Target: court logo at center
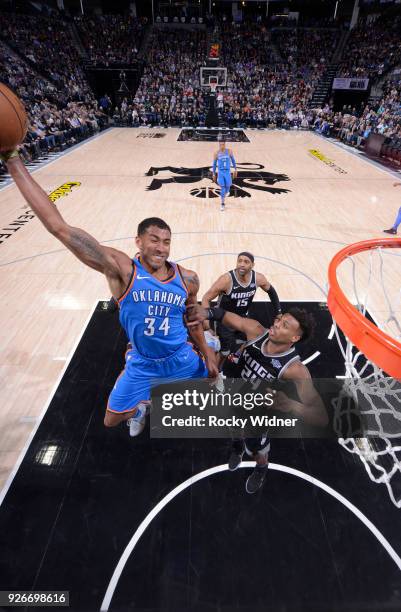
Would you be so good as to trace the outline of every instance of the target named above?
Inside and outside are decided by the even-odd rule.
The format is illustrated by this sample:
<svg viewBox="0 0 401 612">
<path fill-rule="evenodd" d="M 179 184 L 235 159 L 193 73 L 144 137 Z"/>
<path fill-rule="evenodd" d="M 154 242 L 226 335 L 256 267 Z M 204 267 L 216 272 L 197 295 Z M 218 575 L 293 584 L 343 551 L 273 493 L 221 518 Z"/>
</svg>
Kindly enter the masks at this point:
<svg viewBox="0 0 401 612">
<path fill-rule="evenodd" d="M 170 183 L 199 183 L 203 180 L 207 180 L 209 184 L 200 186 L 190 190 L 190 194 L 195 197 L 202 198 L 217 198 L 220 194 L 220 187 L 212 181 L 212 169 L 208 166 L 192 168 L 184 167 L 162 166 L 164 167 L 152 167 L 146 172 L 146 176 L 154 176 L 160 173 L 165 173 L 165 178 L 153 178 L 150 184 L 147 188 L 147 191 L 157 190 Z M 288 193 L 290 190 L 280 187 L 275 187 L 276 183 L 288 181 L 291 179 L 286 175 L 264 171 L 264 166 L 260 164 L 243 162 L 237 165 L 237 177 L 232 179 L 232 186 L 230 192 L 230 197 L 250 197 L 253 190 L 266 192 L 272 194 L 279 194 Z"/>
</svg>

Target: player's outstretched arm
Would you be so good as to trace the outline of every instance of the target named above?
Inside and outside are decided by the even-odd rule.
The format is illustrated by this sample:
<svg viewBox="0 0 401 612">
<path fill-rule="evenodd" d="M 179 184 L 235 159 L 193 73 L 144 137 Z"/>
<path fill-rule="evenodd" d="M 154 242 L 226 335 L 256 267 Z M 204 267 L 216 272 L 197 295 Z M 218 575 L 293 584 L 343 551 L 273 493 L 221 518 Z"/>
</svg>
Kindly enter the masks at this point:
<svg viewBox="0 0 401 612">
<path fill-rule="evenodd" d="M 217 176 L 217 151 L 214 155 L 213 161 L 212 174 L 213 181 L 216 182 Z"/>
<path fill-rule="evenodd" d="M 29 173 L 25 167 L 17 152 L 14 151 L 1 154 L 1 159 L 6 163 L 7 167 L 19 190 L 36 215 L 49 232 L 55 233 L 60 226 L 65 223 L 64 220 L 53 203 L 49 199 L 45 192 Z"/>
<path fill-rule="evenodd" d="M 229 154 L 232 166 L 233 166 L 234 170 L 233 175 L 235 179 L 237 176 L 237 168 L 235 158 L 232 149 L 229 149 Z"/>
<path fill-rule="evenodd" d="M 196 325 L 206 320 L 211 320 L 220 321 L 224 324 L 232 328 L 245 334 L 248 340 L 252 340 L 263 334 L 267 330 L 258 321 L 245 317 L 241 317 L 237 314 L 225 311 L 221 308 L 217 307 L 207 309 L 197 304 L 191 304 L 187 312 L 187 318 L 189 326 Z"/>
<path fill-rule="evenodd" d="M 194 325 L 187 327 L 191 337 L 205 358 L 209 374 L 212 378 L 217 377 L 219 372 L 214 351 L 210 348 L 207 344 L 202 326 L 197 323 Z M 188 309 L 197 304 L 197 295 L 199 288 L 199 279 L 197 274 L 193 271 L 180 267 L 180 270 L 188 291 L 188 296 L 186 304 Z"/>
<path fill-rule="evenodd" d="M 119 296 L 120 287 L 125 288 L 125 276 L 129 277 L 132 266 L 130 258 L 122 252 L 102 246 L 98 241 L 85 231 L 68 225 L 63 218 L 56 207 L 50 200 L 45 192 L 29 173 L 18 155 L 14 153 L 10 154 L 3 154 L 2 157 L 7 165 L 7 167 L 19 190 L 31 208 L 47 230 L 57 238 L 79 259 L 88 266 L 104 274 L 111 280 L 115 278 L 118 286 L 111 288 Z"/>
<path fill-rule="evenodd" d="M 266 292 L 268 292 L 271 286 L 270 282 L 267 279 L 264 274 L 258 273 L 256 273 L 256 285 Z"/>
<path fill-rule="evenodd" d="M 276 316 L 281 313 L 281 307 L 279 298 L 277 293 L 275 289 L 262 273 L 256 273 L 256 285 L 266 292 L 268 294 L 273 307 L 275 317 Z"/>
<path fill-rule="evenodd" d="M 225 273 L 218 278 L 209 289 L 203 296 L 201 302 L 202 307 L 209 308 L 210 304 L 215 298 L 229 290 L 231 281 L 229 273 Z M 210 329 L 210 324 L 206 320 L 204 324 L 204 329 Z"/>
<path fill-rule="evenodd" d="M 229 290 L 230 286 L 230 277 L 229 273 L 225 273 L 218 278 L 206 292 L 202 297 L 201 304 L 204 308 L 208 308 L 213 300 L 221 294 L 225 293 Z"/>
<path fill-rule="evenodd" d="M 234 313 L 230 312 L 225 312 L 221 320 L 223 324 L 236 330 L 241 332 L 247 336 L 247 340 L 252 340 L 258 337 L 263 334 L 267 329 L 256 320 L 246 317 L 242 317 Z M 217 311 L 222 309 L 214 308 L 216 309 L 210 309 Z M 219 316 L 219 313 L 216 314 Z"/>
</svg>

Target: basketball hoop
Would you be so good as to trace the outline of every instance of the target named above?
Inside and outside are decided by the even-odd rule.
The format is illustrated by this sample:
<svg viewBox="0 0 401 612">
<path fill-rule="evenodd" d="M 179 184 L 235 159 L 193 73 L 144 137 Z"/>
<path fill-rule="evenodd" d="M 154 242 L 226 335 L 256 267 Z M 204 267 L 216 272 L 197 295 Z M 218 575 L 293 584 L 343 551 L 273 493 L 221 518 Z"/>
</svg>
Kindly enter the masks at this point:
<svg viewBox="0 0 401 612">
<path fill-rule="evenodd" d="M 328 307 L 335 321 L 343 332 L 367 357 L 383 370 L 395 378 L 401 378 L 401 343 L 384 332 L 368 320 L 364 315 L 366 308 L 366 299 L 364 304 L 357 304 L 357 308 L 351 304 L 341 289 L 337 279 L 337 270 L 339 266 L 345 259 L 362 252 L 384 248 L 401 248 L 401 239 L 376 239 L 361 242 L 350 245 L 341 250 L 331 261 L 328 272 L 330 289 L 328 295 Z M 401 328 L 392 309 L 389 303 L 389 312 L 391 320 L 395 320 L 401 333 Z M 384 295 L 388 304 L 388 298 L 385 286 L 383 283 Z M 357 288 L 354 286 L 355 295 L 358 296 Z"/>
<path fill-rule="evenodd" d="M 385 274 L 385 264 L 391 261 L 387 249 L 401 249 L 401 239 L 388 238 L 363 241 L 344 247 L 331 261 L 328 272 L 329 280 L 328 306 L 334 321 L 334 331 L 344 358 L 345 366 L 344 386 L 339 396 L 333 401 L 334 413 L 334 427 L 339 432 L 344 432 L 343 419 L 349 424 L 351 415 L 358 411 L 363 420 L 365 438 L 352 437 L 352 426 L 347 431 L 348 438 L 339 438 L 340 444 L 349 452 L 358 455 L 372 482 L 385 484 L 393 503 L 401 509 L 401 326 L 399 321 L 401 308 L 401 287 L 389 287 Z M 373 298 L 381 299 L 379 311 L 383 312 L 382 303 L 386 304 L 386 314 L 376 325 L 368 318 L 369 308 L 377 308 L 377 304 L 369 305 Z M 342 263 L 351 262 L 352 282 L 344 274 Z M 352 296 L 348 297 L 340 287 L 338 278 L 341 272 L 343 282 Z M 365 264 L 357 274 L 357 264 Z M 345 339 L 339 334 L 339 329 L 343 332 Z M 351 408 L 352 401 L 357 410 Z M 360 286 L 365 280 L 365 287 Z"/>
</svg>

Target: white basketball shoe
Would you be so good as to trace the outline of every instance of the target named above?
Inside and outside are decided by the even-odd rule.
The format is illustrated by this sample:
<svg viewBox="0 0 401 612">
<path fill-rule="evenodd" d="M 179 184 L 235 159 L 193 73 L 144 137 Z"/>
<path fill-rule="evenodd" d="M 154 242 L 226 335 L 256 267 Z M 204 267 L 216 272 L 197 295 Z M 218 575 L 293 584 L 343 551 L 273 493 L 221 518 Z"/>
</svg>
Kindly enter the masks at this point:
<svg viewBox="0 0 401 612">
<path fill-rule="evenodd" d="M 141 434 L 145 427 L 148 404 L 144 403 L 139 403 L 137 407 L 137 411 L 134 416 L 127 420 L 127 425 L 129 428 L 129 433 L 131 437 L 135 437 Z"/>
</svg>

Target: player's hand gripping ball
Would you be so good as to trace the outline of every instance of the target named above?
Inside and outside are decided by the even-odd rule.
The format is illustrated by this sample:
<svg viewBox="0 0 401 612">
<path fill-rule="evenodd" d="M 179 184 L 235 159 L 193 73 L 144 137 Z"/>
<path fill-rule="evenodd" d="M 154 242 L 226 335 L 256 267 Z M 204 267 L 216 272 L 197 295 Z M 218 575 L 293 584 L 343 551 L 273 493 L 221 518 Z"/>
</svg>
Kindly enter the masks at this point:
<svg viewBox="0 0 401 612">
<path fill-rule="evenodd" d="M 0 82 L 0 153 L 13 151 L 17 145 L 24 141 L 28 127 L 28 119 L 23 104 L 15 94 L 4 84 Z"/>
</svg>

